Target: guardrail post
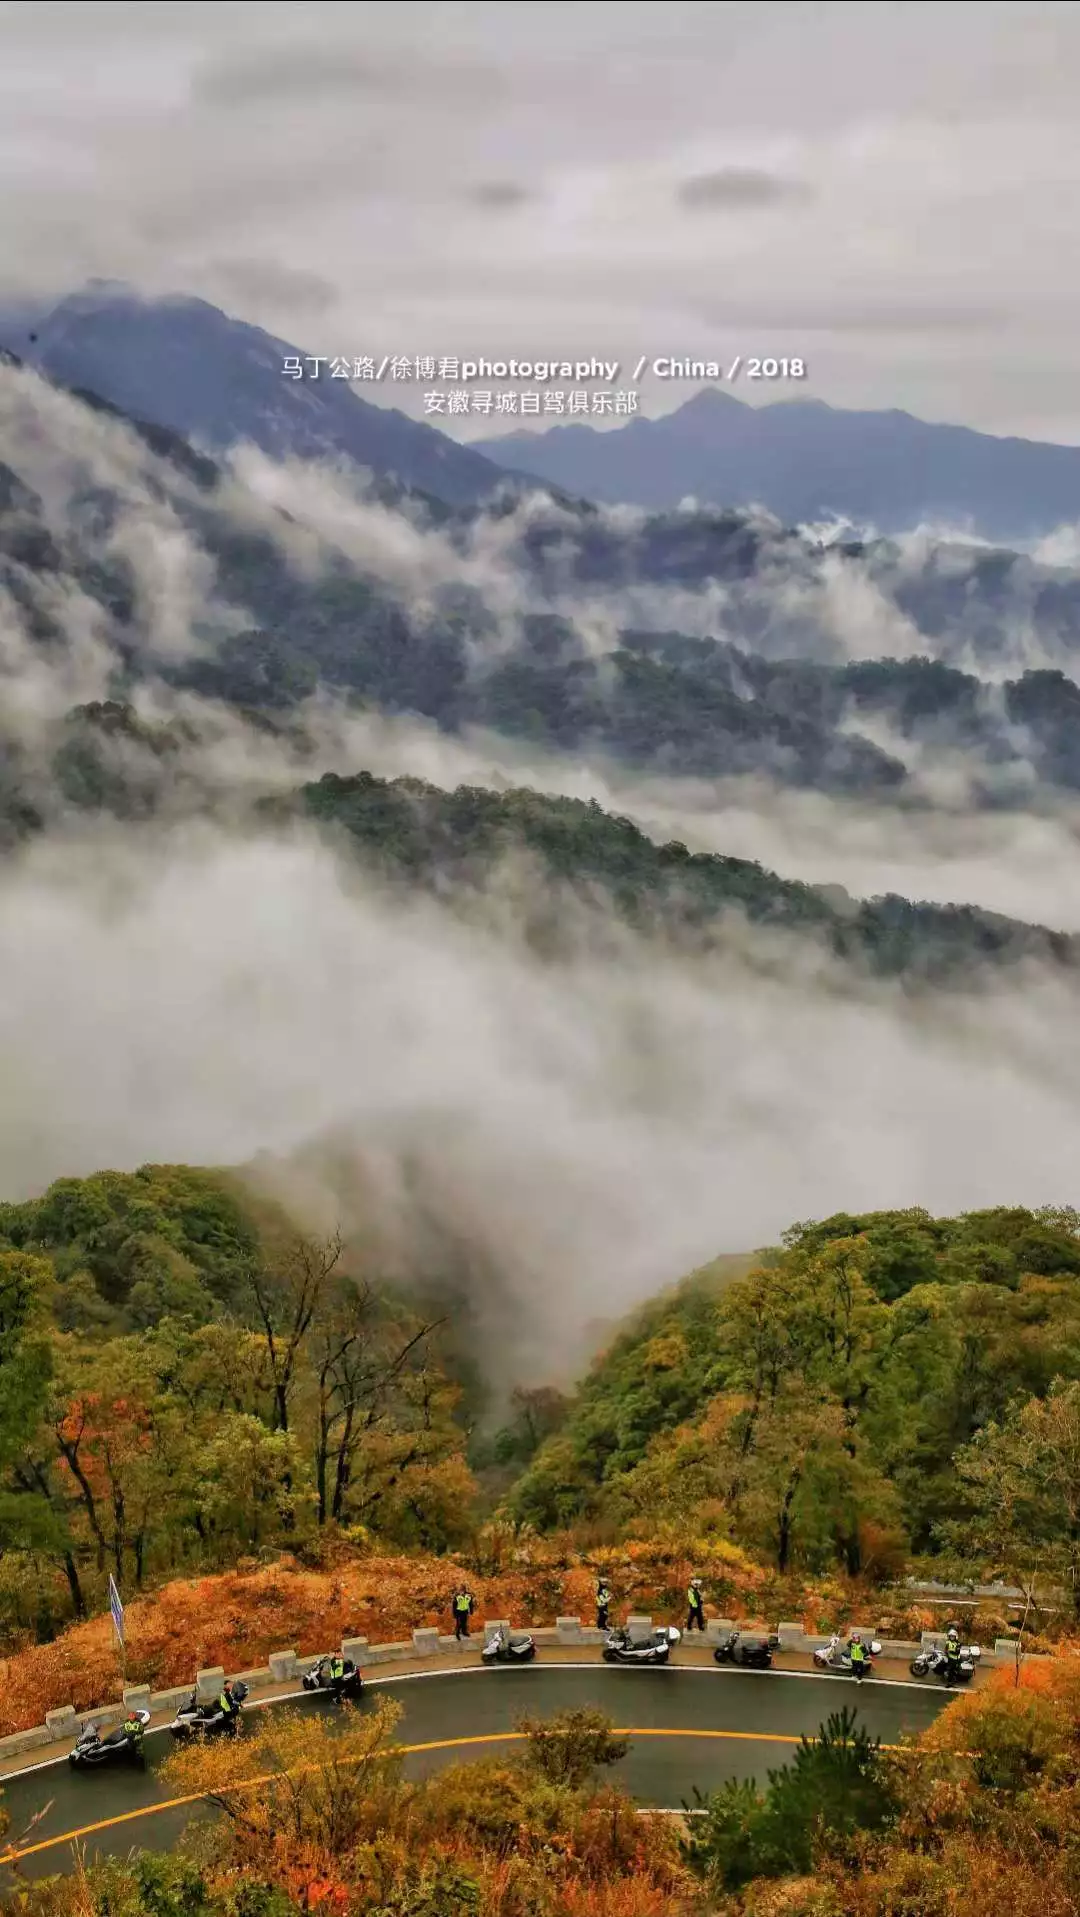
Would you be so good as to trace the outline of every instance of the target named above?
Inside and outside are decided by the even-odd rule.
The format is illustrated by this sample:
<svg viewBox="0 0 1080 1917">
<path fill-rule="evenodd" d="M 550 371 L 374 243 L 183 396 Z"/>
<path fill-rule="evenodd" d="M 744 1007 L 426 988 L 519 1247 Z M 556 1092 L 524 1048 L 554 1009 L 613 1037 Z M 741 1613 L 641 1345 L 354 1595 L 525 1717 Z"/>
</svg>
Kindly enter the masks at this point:
<svg viewBox="0 0 1080 1917">
<path fill-rule="evenodd" d="M 437 1654 L 439 1650 L 439 1630 L 435 1627 L 424 1627 L 416 1629 L 412 1632 L 413 1645 L 420 1656 Z"/>
<path fill-rule="evenodd" d="M 777 1630 L 782 1650 L 801 1650 L 804 1646 L 805 1633 L 801 1622 L 786 1621 L 779 1623 Z"/>
<path fill-rule="evenodd" d="M 150 1702 L 151 1692 L 150 1685 L 125 1686 L 122 1695 L 125 1708 L 131 1710 L 150 1710 Z"/>
<path fill-rule="evenodd" d="M 367 1655 L 370 1643 L 366 1637 L 360 1636 L 342 1639 L 341 1654 L 344 1659 L 349 1659 L 358 1667 L 363 1663 Z"/>
<path fill-rule="evenodd" d="M 561 1645 L 582 1644 L 582 1621 L 578 1617 L 558 1616 L 556 1622 L 557 1642 Z"/>
<path fill-rule="evenodd" d="M 481 1627 L 485 1644 L 501 1630 L 505 1630 L 509 1635 L 511 1628 L 509 1620 L 484 1620 Z"/>
<path fill-rule="evenodd" d="M 632 1640 L 651 1637 L 653 1628 L 653 1621 L 651 1615 L 635 1614 L 630 1614 L 627 1619 L 627 1628 Z"/>
<path fill-rule="evenodd" d="M 197 1672 L 196 1681 L 196 1693 L 200 1702 L 211 1702 L 224 1686 L 225 1676 L 223 1667 L 210 1667 Z"/>
<path fill-rule="evenodd" d="M 70 1736 L 77 1736 L 80 1727 L 77 1713 L 74 1705 L 67 1705 L 46 1713 L 45 1721 L 46 1727 L 55 1741 L 61 1741 Z"/>
<path fill-rule="evenodd" d="M 268 1664 L 271 1681 L 277 1683 L 293 1680 L 298 1676 L 298 1662 L 296 1650 L 292 1647 L 284 1650 L 269 1653 Z"/>
</svg>

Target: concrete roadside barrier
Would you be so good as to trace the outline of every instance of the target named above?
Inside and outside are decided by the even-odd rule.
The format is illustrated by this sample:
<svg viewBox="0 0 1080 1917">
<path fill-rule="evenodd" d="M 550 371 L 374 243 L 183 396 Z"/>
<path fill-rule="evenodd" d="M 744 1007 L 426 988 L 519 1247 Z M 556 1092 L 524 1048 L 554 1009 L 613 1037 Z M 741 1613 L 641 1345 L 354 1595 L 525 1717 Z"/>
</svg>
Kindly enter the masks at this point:
<svg viewBox="0 0 1080 1917">
<path fill-rule="evenodd" d="M 86 1723 L 113 1724 L 121 1720 L 125 1708 L 149 1709 L 154 1717 L 172 1714 L 191 1697 L 192 1684 L 152 1692 L 148 1685 L 129 1685 L 123 1690 L 123 1704 L 113 1702 L 79 1713 L 71 1703 L 47 1712 L 44 1723 L 0 1738 L 0 1761 L 74 1738 Z M 410 1640 L 373 1645 L 363 1636 L 342 1639 L 341 1654 L 362 1669 L 449 1655 L 458 1649 L 479 1650 L 503 1620 L 485 1620 L 479 1631 L 462 1645 L 435 1627 L 418 1627 Z M 300 1655 L 291 1647 L 269 1653 L 267 1665 L 233 1675 L 246 1683 L 252 1699 L 283 1684 L 296 1683 L 329 1652 Z M 573 1617 L 559 1616 L 553 1626 L 535 1626 L 531 1632 L 537 1643 L 559 1649 L 601 1645 L 605 1634 Z M 829 1642 L 828 1635 L 807 1635 L 800 1624 L 787 1620 L 777 1627 L 782 1652 L 808 1655 Z M 925 1631 L 920 1643 L 882 1638 L 882 1657 L 909 1663 L 924 1648 L 944 1642 L 944 1633 Z M 194 1687 L 200 1701 L 209 1702 L 219 1694 L 226 1677 L 223 1667 L 207 1667 L 196 1672 Z M 1009 1664 L 1016 1658 L 1016 1642 L 998 1639 L 982 1656 L 982 1665 Z M 738 1625 L 731 1619 L 709 1617 L 703 1646 L 714 1645 Z M 651 1615 L 631 1613 L 626 1624 L 634 1641 L 648 1640 L 654 1627 Z M 877 1635 L 870 1626 L 856 1626 L 861 1629 L 867 1639 Z M 1039 1654 L 1024 1652 L 1024 1661 Z"/>
</svg>

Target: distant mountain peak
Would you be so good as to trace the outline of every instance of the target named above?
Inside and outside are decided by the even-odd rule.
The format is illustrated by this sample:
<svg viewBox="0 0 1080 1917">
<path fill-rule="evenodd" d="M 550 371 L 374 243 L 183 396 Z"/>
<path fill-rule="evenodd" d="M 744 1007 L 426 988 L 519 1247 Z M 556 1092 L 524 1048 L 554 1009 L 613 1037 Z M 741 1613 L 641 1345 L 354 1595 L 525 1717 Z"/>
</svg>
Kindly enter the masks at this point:
<svg viewBox="0 0 1080 1917">
<path fill-rule="evenodd" d="M 701 415 L 713 415 L 728 409 L 746 410 L 746 403 L 738 399 L 722 385 L 710 385 L 700 389 L 675 410 L 675 415 L 683 418 Z"/>
<path fill-rule="evenodd" d="M 59 384 L 98 396 L 127 415 L 218 453 L 246 440 L 275 457 L 346 457 L 370 472 L 451 504 L 470 504 L 514 482 L 505 467 L 421 421 L 361 397 L 348 379 L 293 380 L 284 375 L 285 356 L 307 357 L 306 351 L 229 315 L 206 300 L 186 294 L 146 296 L 124 282 L 98 278 L 36 315 L 32 325 L 0 322 L 0 340 Z"/>
</svg>

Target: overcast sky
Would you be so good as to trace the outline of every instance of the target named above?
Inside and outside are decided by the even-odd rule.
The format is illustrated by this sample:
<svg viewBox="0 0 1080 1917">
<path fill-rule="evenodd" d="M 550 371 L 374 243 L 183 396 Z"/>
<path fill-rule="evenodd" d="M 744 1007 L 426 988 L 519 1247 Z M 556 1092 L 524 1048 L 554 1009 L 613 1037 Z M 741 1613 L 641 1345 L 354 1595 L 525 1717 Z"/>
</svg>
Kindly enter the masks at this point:
<svg viewBox="0 0 1080 1917">
<path fill-rule="evenodd" d="M 728 4 L 612 0 L 257 4 L 31 3 L 0 6 L 0 291 L 66 292 L 90 275 L 125 278 L 149 291 L 193 291 L 315 353 L 612 357 L 627 371 L 643 355 L 802 355 L 810 376 L 796 391 L 848 407 L 893 406 L 990 430 L 1080 442 L 1080 5 L 902 0 Z M 667 410 L 693 388 L 646 387 L 646 410 Z M 422 389 L 397 386 L 382 396 L 419 413 Z"/>
</svg>

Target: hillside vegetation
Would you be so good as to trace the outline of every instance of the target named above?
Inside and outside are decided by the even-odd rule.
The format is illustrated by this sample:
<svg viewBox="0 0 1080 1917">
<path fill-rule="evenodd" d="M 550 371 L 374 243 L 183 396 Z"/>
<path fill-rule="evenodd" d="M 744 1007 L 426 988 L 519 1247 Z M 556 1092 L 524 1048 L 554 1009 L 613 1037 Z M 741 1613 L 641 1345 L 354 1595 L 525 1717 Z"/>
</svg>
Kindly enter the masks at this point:
<svg viewBox="0 0 1080 1917">
<path fill-rule="evenodd" d="M 99 1604 L 109 1571 L 129 1591 L 183 1568 L 234 1564 L 237 1556 L 300 1539 L 326 1525 L 362 1527 L 376 1516 L 382 1537 L 439 1550 L 467 1534 L 474 1485 L 463 1456 L 464 1435 L 454 1416 L 462 1391 L 441 1360 L 436 1317 L 345 1270 L 339 1244 L 298 1238 L 279 1217 L 259 1211 L 226 1179 L 183 1167 L 144 1167 L 137 1173 L 58 1181 L 41 1199 L 0 1212 L 0 1537 L 0 1601 L 11 1625 L 50 1631 L 63 1615 Z"/>
<path fill-rule="evenodd" d="M 593 1366 L 559 1431 L 546 1440 L 508 1497 L 513 1516 L 542 1530 L 585 1521 L 615 1535 L 646 1535 L 662 1510 L 667 1525 L 717 1529 L 783 1572 L 796 1564 L 820 1570 L 840 1563 L 850 1574 L 897 1569 L 910 1554 L 935 1551 L 1017 1573 L 1056 1569 L 1079 1592 L 1080 1553 L 1073 1533 L 1072 1432 L 1080 1407 L 1080 1216 L 1072 1211 L 1000 1209 L 941 1220 L 917 1209 L 794 1226 L 780 1251 L 715 1297 L 707 1282 L 694 1278 L 648 1308 Z"/>
<path fill-rule="evenodd" d="M 894 894 L 858 901 L 839 886 L 817 886 L 782 878 L 752 860 L 691 852 L 679 841 L 657 844 L 629 819 L 606 812 L 598 804 L 536 792 L 462 785 L 451 792 L 411 776 L 385 780 L 365 771 L 347 778 L 331 772 L 287 792 L 238 801 L 194 776 L 184 759 L 190 731 L 178 723 L 149 725 L 123 704 L 112 700 L 72 711 L 43 779 L 20 784 L 12 758 L 5 788 L 0 758 L 0 840 L 12 847 L 65 820 L 110 817 L 131 826 L 157 819 L 222 815 L 266 833 L 301 821 L 326 834 L 340 849 L 399 886 L 422 887 L 464 904 L 490 886 L 512 887 L 515 927 L 541 952 L 555 957 L 585 934 L 583 914 L 567 921 L 567 902 L 591 907 L 595 935 L 597 907 L 636 931 L 703 952 L 739 945 L 739 927 L 746 923 L 781 936 L 790 958 L 792 936 L 870 977 L 901 979 L 912 988 L 969 987 L 1028 962 L 1071 975 L 1080 965 L 1080 938 L 972 906 L 919 903 Z M 758 969 L 770 963 L 761 949 Z"/>
<path fill-rule="evenodd" d="M 1039 960 L 1070 972 L 1080 960 L 1080 940 L 972 907 L 916 904 L 895 896 L 856 902 L 840 887 L 817 887 L 780 878 L 753 861 L 691 852 L 677 841 L 659 847 L 629 820 L 608 814 L 597 804 L 521 790 L 497 793 L 482 787 L 460 787 L 451 794 L 413 777 L 386 781 L 364 772 L 350 779 L 328 774 L 291 799 L 266 801 L 262 815 L 277 820 L 299 815 L 344 836 L 356 852 L 394 878 L 439 888 L 480 886 L 514 858 L 525 858 L 565 896 L 605 905 L 633 927 L 708 949 L 723 943 L 732 919 L 812 939 L 823 950 L 875 976 L 903 978 L 917 985 L 969 984 L 979 969 Z M 559 894 L 535 894 L 527 885 L 519 889 L 526 930 L 549 950 L 573 935 L 560 925 Z"/>
<path fill-rule="evenodd" d="M 918 1209 L 798 1225 L 752 1269 L 722 1260 L 675 1285 L 614 1335 L 572 1399 L 551 1388 L 516 1392 L 498 1427 L 461 1365 L 456 1305 L 374 1285 L 339 1242 L 305 1239 L 234 1179 L 185 1167 L 59 1181 L 39 1199 L 0 1210 L 0 1625 L 11 1647 L 102 1607 L 109 1571 L 132 1598 L 167 1581 L 286 1552 L 299 1568 L 413 1552 L 470 1565 L 474 1578 L 524 1577 L 506 1600 L 533 1617 L 588 1598 L 565 1580 L 599 1550 L 624 1595 L 668 1607 L 695 1558 L 709 1574 L 712 1601 L 821 1608 L 822 1581 L 894 1578 L 916 1554 L 963 1566 L 1074 1578 L 1080 1563 L 1071 1514 L 1070 1437 L 1080 1398 L 1080 1219 L 1072 1211 L 995 1210 L 936 1220 Z M 385 1623 L 406 1630 L 411 1605 L 391 1599 L 374 1565 Z M 443 1577 L 434 1574 L 426 1613 L 441 1614 Z"/>
</svg>

